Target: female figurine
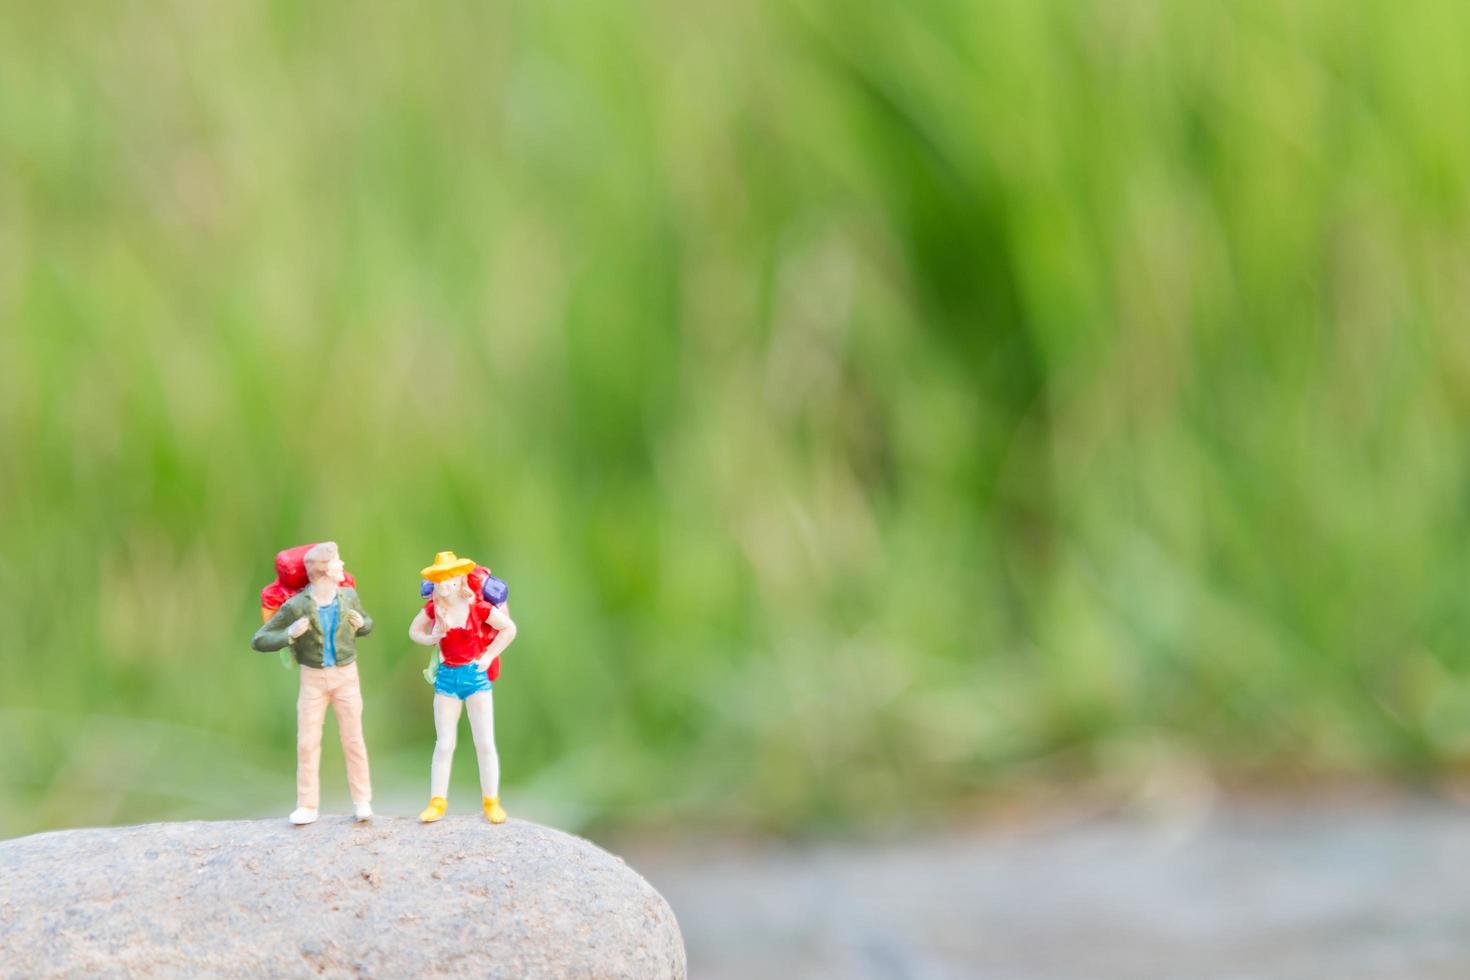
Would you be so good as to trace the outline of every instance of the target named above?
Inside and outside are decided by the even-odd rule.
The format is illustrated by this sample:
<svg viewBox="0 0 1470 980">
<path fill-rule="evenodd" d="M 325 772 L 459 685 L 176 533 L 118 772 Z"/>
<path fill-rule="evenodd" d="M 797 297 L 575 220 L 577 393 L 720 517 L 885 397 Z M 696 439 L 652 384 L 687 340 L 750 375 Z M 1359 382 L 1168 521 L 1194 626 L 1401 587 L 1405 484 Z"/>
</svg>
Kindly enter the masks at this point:
<svg viewBox="0 0 1470 980">
<path fill-rule="evenodd" d="M 478 760 L 485 816 L 493 824 L 503 823 L 507 816 L 498 799 L 499 763 L 494 741 L 492 683 L 499 671 L 498 657 L 516 636 L 516 628 L 503 601 L 493 605 L 482 593 L 489 570 L 451 552 L 438 552 L 433 563 L 420 573 L 432 586 L 432 593 L 410 626 L 409 636 L 415 643 L 438 647 L 437 672 L 433 671 L 436 742 L 431 765 L 431 797 L 419 820 L 426 823 L 439 820 L 445 815 L 451 768 L 462 704 L 467 708 Z"/>
</svg>

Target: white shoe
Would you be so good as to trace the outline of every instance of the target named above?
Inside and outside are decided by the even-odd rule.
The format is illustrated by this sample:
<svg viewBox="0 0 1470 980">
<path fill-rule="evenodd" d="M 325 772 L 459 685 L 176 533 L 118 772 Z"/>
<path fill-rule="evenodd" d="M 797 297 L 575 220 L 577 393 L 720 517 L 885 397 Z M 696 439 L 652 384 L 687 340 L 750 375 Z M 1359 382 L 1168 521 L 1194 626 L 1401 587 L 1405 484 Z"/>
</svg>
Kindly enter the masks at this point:
<svg viewBox="0 0 1470 980">
<path fill-rule="evenodd" d="M 369 821 L 373 817 L 373 812 L 370 803 L 366 802 L 354 802 L 353 807 L 354 817 L 359 822 Z"/>
<path fill-rule="evenodd" d="M 315 822 L 318 818 L 318 811 L 313 808 L 299 807 L 289 815 L 288 819 L 291 824 L 299 826 L 307 825 Z"/>
</svg>

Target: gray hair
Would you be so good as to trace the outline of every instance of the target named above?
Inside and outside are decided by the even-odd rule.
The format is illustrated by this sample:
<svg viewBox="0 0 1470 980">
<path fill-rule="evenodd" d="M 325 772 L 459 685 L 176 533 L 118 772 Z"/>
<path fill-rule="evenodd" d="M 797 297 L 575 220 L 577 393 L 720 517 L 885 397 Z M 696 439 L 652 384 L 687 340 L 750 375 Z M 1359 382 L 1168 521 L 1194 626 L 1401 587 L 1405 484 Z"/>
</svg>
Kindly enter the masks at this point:
<svg viewBox="0 0 1470 980">
<path fill-rule="evenodd" d="M 338 546 L 335 542 L 327 541 L 315 545 L 304 554 L 303 561 L 309 572 L 312 565 L 324 565 L 334 559 L 340 557 Z"/>
</svg>

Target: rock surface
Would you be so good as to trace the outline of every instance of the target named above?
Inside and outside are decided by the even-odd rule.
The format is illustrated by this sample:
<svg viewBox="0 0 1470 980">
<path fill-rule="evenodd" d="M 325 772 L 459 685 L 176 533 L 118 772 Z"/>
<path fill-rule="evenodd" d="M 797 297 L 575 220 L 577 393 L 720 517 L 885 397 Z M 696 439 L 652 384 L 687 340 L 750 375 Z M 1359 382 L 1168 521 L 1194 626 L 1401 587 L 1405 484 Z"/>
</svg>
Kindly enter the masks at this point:
<svg viewBox="0 0 1470 980">
<path fill-rule="evenodd" d="M 0 976 L 413 976 L 685 978 L 685 954 L 677 922 L 663 897 L 620 859 L 579 838 L 515 819 L 496 827 L 471 816 L 452 816 L 426 827 L 409 818 L 378 817 L 365 825 L 326 815 L 317 824 L 296 829 L 281 821 L 196 822 L 53 832 L 0 843 Z"/>
</svg>

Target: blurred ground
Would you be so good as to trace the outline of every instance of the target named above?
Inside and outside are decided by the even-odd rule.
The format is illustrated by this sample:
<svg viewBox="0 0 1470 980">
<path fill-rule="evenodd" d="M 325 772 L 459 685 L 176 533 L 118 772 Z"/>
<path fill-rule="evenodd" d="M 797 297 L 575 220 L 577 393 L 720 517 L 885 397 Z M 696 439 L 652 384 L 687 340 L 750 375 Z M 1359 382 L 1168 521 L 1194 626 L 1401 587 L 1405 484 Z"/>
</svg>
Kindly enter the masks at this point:
<svg viewBox="0 0 1470 980">
<path fill-rule="evenodd" d="M 1470 976 L 1470 813 L 1442 801 L 1400 800 L 1367 804 L 1235 804 L 1192 819 L 1157 822 L 1139 818 L 1057 819 L 1025 829 L 996 829 L 875 845 L 626 847 L 624 856 L 670 900 L 686 937 L 691 975 L 711 980 L 752 976 L 872 978 L 980 977 L 1013 980 L 1188 978 L 1445 978 Z"/>
</svg>

